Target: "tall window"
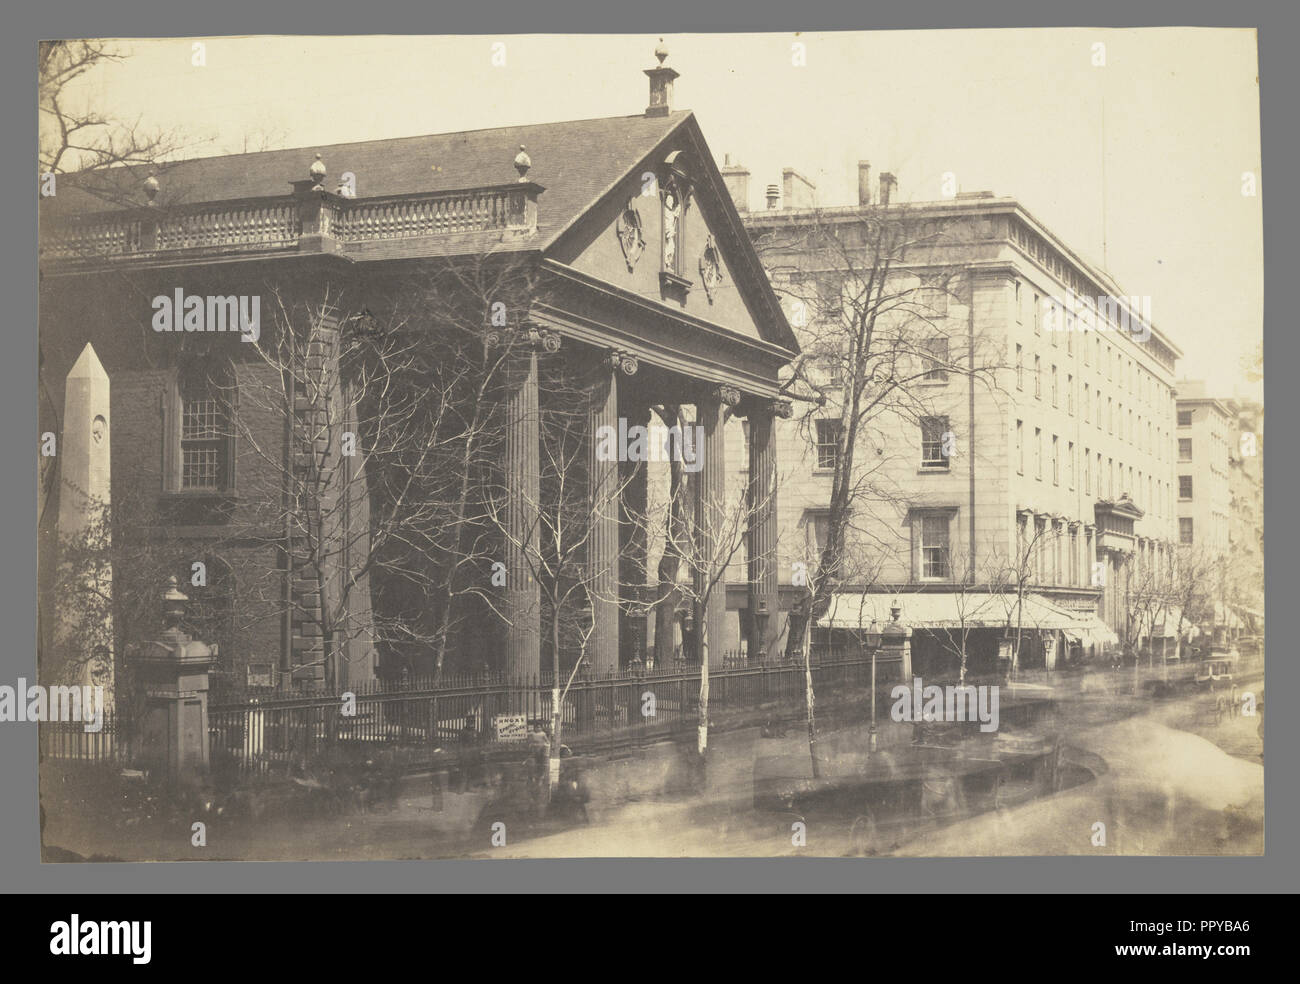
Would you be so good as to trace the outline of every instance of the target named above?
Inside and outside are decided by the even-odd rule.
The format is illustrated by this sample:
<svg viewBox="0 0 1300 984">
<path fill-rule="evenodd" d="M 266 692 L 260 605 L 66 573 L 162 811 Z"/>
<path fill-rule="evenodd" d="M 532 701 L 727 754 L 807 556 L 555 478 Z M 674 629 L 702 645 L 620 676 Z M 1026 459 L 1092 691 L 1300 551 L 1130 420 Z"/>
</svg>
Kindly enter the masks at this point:
<svg viewBox="0 0 1300 984">
<path fill-rule="evenodd" d="M 178 371 L 174 389 L 167 403 L 167 446 L 165 451 L 167 487 L 174 491 L 228 491 L 234 486 L 234 432 L 232 413 L 234 394 L 233 374 L 228 364 L 209 369 L 209 363 L 196 363 Z"/>
<path fill-rule="evenodd" d="M 936 275 L 923 275 L 917 293 L 917 300 L 919 305 L 929 317 L 946 317 L 948 308 L 948 295 L 946 279 L 941 273 Z"/>
<path fill-rule="evenodd" d="M 1074 415 L 1074 378 L 1072 374 L 1067 374 L 1067 381 L 1066 385 L 1067 395 L 1067 411 L 1069 415 Z"/>
<path fill-rule="evenodd" d="M 837 419 L 822 419 L 816 421 L 816 442 L 817 464 L 818 469 L 832 470 L 836 467 L 838 459 L 841 421 Z"/>
<path fill-rule="evenodd" d="M 944 416 L 920 417 L 921 433 L 921 467 L 926 468 L 948 468 L 949 459 L 944 453 L 945 436 L 948 432 L 948 417 Z"/>
<path fill-rule="evenodd" d="M 1069 489 L 1073 490 L 1075 486 L 1075 449 L 1074 442 L 1069 442 L 1067 449 L 1067 471 L 1068 485 Z"/>
<path fill-rule="evenodd" d="M 1042 456 L 1043 452 L 1042 439 L 1042 432 L 1041 428 L 1035 428 L 1035 466 L 1036 478 L 1042 480 Z"/>
<path fill-rule="evenodd" d="M 922 577 L 928 579 L 946 579 L 949 575 L 949 515 L 942 514 L 923 514 L 921 518 L 921 551 Z"/>
<path fill-rule="evenodd" d="M 1041 299 L 1039 294 L 1034 293 L 1033 298 L 1033 329 L 1035 334 L 1041 334 Z"/>
<path fill-rule="evenodd" d="M 1091 453 L 1090 448 L 1085 447 L 1083 459 L 1085 493 L 1091 495 Z"/>
<path fill-rule="evenodd" d="M 924 376 L 925 381 L 947 381 L 947 365 L 949 361 L 949 338 L 941 336 L 930 338 L 922 341 Z"/>
<path fill-rule="evenodd" d="M 1053 485 L 1059 485 L 1059 440 L 1057 435 L 1052 435 L 1051 442 L 1052 468 Z"/>
<path fill-rule="evenodd" d="M 1182 500 L 1191 500 L 1193 497 L 1193 478 L 1189 475 L 1179 475 L 1179 498 Z"/>
<path fill-rule="evenodd" d="M 1051 367 L 1051 400 L 1053 407 L 1059 406 L 1058 377 L 1057 367 L 1054 363 Z"/>
<path fill-rule="evenodd" d="M 1018 390 L 1023 390 L 1023 348 L 1021 344 L 1016 344 L 1016 385 Z"/>
<path fill-rule="evenodd" d="M 1090 384 L 1084 382 L 1083 391 L 1083 398 L 1082 400 L 1085 423 L 1090 423 L 1091 419 L 1091 399 Z"/>
<path fill-rule="evenodd" d="M 1178 438 L 1179 461 L 1187 462 L 1192 460 L 1192 439 L 1188 438 Z"/>
<path fill-rule="evenodd" d="M 1177 412 L 1177 425 L 1180 427 L 1188 427 L 1192 425 L 1192 411 L 1188 410 L 1181 410 Z"/>
<path fill-rule="evenodd" d="M 1041 358 L 1036 355 L 1034 356 L 1035 397 L 1041 399 Z"/>
<path fill-rule="evenodd" d="M 1024 471 L 1023 420 L 1017 420 L 1015 432 L 1016 445 L 1017 472 L 1022 475 Z"/>
<path fill-rule="evenodd" d="M 1193 542 L 1193 519 L 1186 517 L 1179 517 L 1179 524 L 1180 544 L 1191 545 Z"/>
</svg>

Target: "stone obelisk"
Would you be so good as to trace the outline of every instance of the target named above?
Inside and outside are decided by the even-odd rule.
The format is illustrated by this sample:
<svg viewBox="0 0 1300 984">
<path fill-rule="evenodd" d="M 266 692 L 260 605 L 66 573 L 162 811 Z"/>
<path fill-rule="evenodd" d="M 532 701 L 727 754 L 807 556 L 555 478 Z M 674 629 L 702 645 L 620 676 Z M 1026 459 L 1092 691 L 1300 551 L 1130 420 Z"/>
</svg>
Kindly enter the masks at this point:
<svg viewBox="0 0 1300 984">
<path fill-rule="evenodd" d="M 61 440 L 58 447 L 60 482 L 58 530 L 60 541 L 84 540 L 95 549 L 85 552 L 92 558 L 85 569 L 64 574 L 71 580 L 81 579 L 98 598 L 111 599 L 112 576 L 107 509 L 110 498 L 110 380 L 91 344 L 87 343 L 66 378 Z M 102 686 L 105 706 L 112 706 L 114 677 L 113 626 L 107 603 L 94 608 L 105 613 L 96 625 L 84 625 L 85 607 L 79 605 L 59 613 L 57 630 L 62 659 L 75 661 L 81 668 L 77 673 L 65 669 L 58 683 Z M 78 651 L 67 652 L 70 645 Z"/>
</svg>

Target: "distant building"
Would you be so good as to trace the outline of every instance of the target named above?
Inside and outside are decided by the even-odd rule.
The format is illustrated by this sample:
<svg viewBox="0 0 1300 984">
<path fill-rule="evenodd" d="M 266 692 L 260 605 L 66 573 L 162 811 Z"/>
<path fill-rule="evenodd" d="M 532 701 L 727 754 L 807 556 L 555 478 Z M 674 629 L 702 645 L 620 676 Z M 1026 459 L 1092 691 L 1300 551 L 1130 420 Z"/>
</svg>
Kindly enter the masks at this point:
<svg viewBox="0 0 1300 984">
<path fill-rule="evenodd" d="M 1230 402 L 1208 395 L 1204 382 L 1184 380 L 1177 383 L 1178 501 L 1179 543 L 1203 548 L 1218 556 L 1226 555 L 1229 545 L 1230 494 L 1229 481 L 1232 441 L 1237 437 L 1235 417 Z"/>
</svg>

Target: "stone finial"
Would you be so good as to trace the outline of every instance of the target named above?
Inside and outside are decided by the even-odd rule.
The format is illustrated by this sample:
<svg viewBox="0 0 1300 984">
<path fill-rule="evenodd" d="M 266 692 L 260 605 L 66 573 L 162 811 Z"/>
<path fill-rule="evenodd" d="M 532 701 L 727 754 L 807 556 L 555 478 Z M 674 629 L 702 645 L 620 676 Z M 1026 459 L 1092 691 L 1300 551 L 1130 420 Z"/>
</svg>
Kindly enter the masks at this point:
<svg viewBox="0 0 1300 984">
<path fill-rule="evenodd" d="M 321 154 L 317 153 L 314 161 L 309 169 L 309 175 L 315 183 L 312 191 L 323 191 L 323 181 L 327 172 L 326 166 L 323 161 Z"/>
<path fill-rule="evenodd" d="M 528 180 L 526 175 L 532 164 L 531 159 L 526 152 L 525 145 L 521 144 L 519 147 L 519 152 L 514 159 L 514 166 L 519 174 L 519 181 L 524 182 Z"/>
<path fill-rule="evenodd" d="M 160 186 L 156 176 L 156 171 L 151 170 L 144 184 L 144 192 L 150 206 L 155 205 L 155 200 Z"/>
<path fill-rule="evenodd" d="M 643 70 L 650 80 L 649 104 L 644 115 L 651 117 L 668 115 L 671 111 L 672 83 L 679 75 L 677 71 L 663 64 L 669 52 L 661 39 L 654 52 L 659 63 L 653 68 Z"/>
</svg>

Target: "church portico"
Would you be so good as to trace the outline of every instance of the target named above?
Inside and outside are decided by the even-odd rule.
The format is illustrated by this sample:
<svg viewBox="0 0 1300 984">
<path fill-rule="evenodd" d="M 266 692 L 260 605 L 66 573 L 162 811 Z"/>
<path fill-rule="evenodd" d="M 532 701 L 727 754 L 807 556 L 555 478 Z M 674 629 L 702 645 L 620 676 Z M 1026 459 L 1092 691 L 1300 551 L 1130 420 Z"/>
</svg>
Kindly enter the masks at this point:
<svg viewBox="0 0 1300 984">
<path fill-rule="evenodd" d="M 366 517 L 391 523 L 387 469 L 406 467 L 419 448 L 378 460 L 386 442 L 370 440 L 365 467 L 379 470 L 365 502 L 320 498 L 339 523 L 315 532 L 298 487 L 323 468 L 361 490 L 368 480 L 325 426 L 358 438 L 341 411 L 366 406 L 323 378 L 347 375 L 332 354 L 340 339 L 390 323 L 428 332 L 430 361 L 458 330 L 466 365 L 490 375 L 470 436 L 488 447 L 444 466 L 481 484 L 448 523 L 464 521 L 466 532 L 430 530 L 407 541 L 377 526 L 380 540 L 416 544 L 436 566 L 446 550 L 471 549 L 453 584 L 373 585 L 387 607 L 364 642 L 369 666 L 429 669 L 423 641 L 390 644 L 382 636 L 400 616 L 408 641 L 446 637 L 449 669 L 498 671 L 515 681 L 537 680 L 586 653 L 591 674 L 606 675 L 649 658 L 653 623 L 664 606 L 693 617 L 716 665 L 734 642 L 727 616 L 726 567 L 749 567 L 750 653 L 762 650 L 778 609 L 772 415 L 780 412 L 780 371 L 799 350 L 692 113 L 671 110 L 669 69 L 651 70 L 652 106 L 644 115 L 422 137 L 179 162 L 157 177 L 126 170 L 140 188 L 140 203 L 111 209 L 69 181 L 42 209 L 42 273 L 60 284 L 60 304 L 43 307 L 43 337 L 70 336 L 63 352 L 91 341 L 104 352 L 115 391 L 139 393 L 139 379 L 163 379 L 162 413 L 117 414 L 122 471 L 143 476 L 169 511 L 183 501 L 191 531 L 253 531 L 259 546 L 276 543 L 283 559 L 258 590 L 280 608 L 281 652 L 221 651 L 237 667 L 271 664 L 282 687 L 365 679 L 350 655 L 353 676 L 335 667 L 332 621 L 369 616 L 369 592 L 361 614 L 338 599 L 348 569 L 367 570 Z M 188 392 L 180 363 L 193 346 L 187 333 L 147 334 L 148 359 L 117 340 L 146 332 L 154 311 L 129 306 L 139 283 L 158 295 L 186 292 L 261 299 L 258 331 L 214 333 L 209 345 L 233 365 L 218 399 Z M 277 304 L 316 311 L 285 365 L 265 361 L 282 339 Z M 254 416 L 258 397 L 281 377 L 292 382 L 285 418 Z M 104 317 L 87 317 L 102 283 L 130 282 Z M 681 562 L 667 594 L 656 562 L 674 537 Z M 728 474 L 743 420 L 748 421 L 749 471 Z M 665 490 L 674 464 L 685 492 L 673 526 Z M 230 428 L 200 433 L 201 410 L 228 408 Z M 331 193 L 328 173 L 355 174 L 352 194 Z M 427 158 L 448 162 L 434 174 L 411 163 Z M 406 565 L 405 580 L 421 582 L 419 566 Z M 312 551 L 344 566 L 331 571 Z"/>
</svg>

